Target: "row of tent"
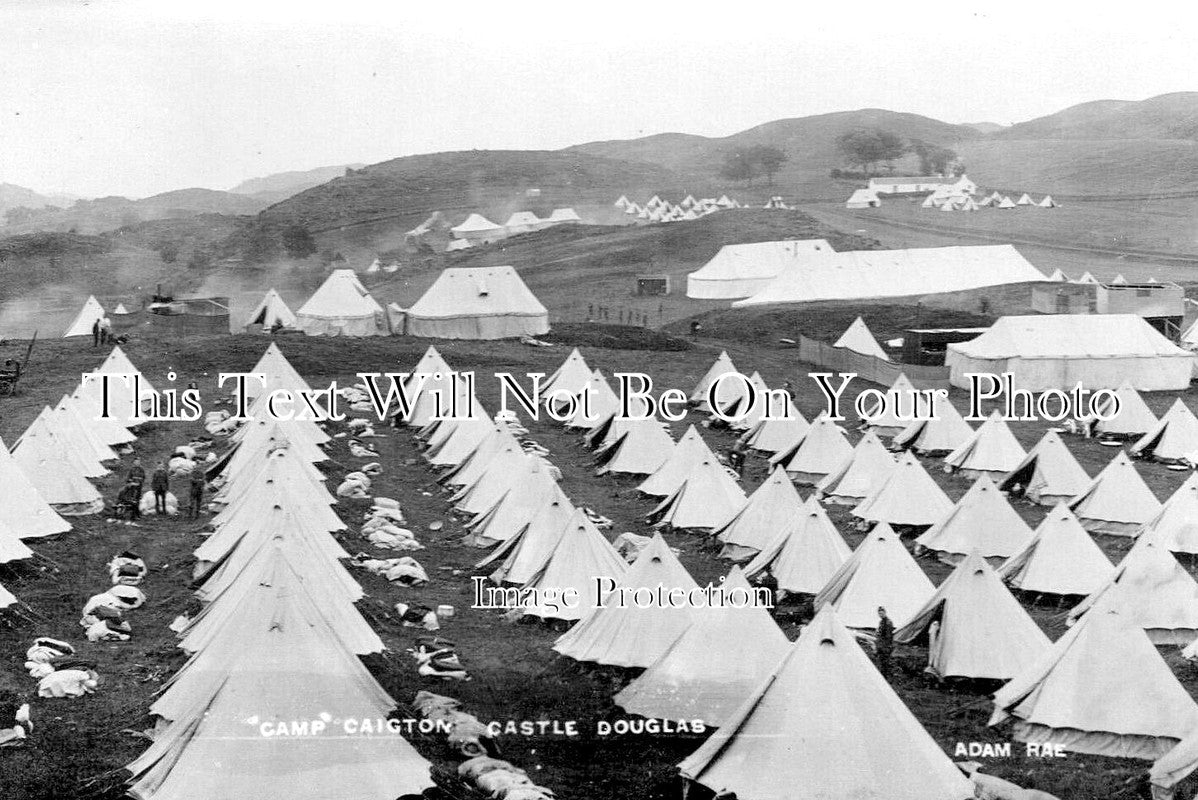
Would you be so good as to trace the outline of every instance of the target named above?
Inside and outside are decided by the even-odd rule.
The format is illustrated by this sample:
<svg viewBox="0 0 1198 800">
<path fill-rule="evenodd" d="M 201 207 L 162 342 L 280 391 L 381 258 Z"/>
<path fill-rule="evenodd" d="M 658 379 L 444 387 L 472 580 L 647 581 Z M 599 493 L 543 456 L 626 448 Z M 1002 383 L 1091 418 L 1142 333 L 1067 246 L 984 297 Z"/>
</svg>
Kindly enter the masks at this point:
<svg viewBox="0 0 1198 800">
<path fill-rule="evenodd" d="M 1039 201 L 1034 201 L 1029 194 L 1023 193 L 1015 202 L 1008 196 L 996 192 L 977 200 L 968 195 L 951 195 L 939 196 L 934 193 L 928 196 L 921 204 L 922 208 L 933 208 L 943 211 L 975 211 L 989 207 L 1003 209 L 1022 207 L 1055 208 L 1060 206 L 1047 194 Z"/>
<path fill-rule="evenodd" d="M 579 224 L 584 221 L 572 207 L 555 208 L 547 217 L 542 218 L 530 211 L 514 211 L 504 224 L 494 223 L 482 214 L 475 212 L 471 213 L 459 224 L 451 225 L 445 215 L 438 211 L 416 227 L 405 234 L 405 241 L 416 243 L 430 243 L 446 236 L 453 237 L 442 244 L 450 252 L 496 241 L 515 235 L 537 231 L 564 224 Z"/>
<path fill-rule="evenodd" d="M 1010 681 L 996 697 L 994 723 L 1014 719 L 1018 739 L 1066 738 L 1071 750 L 1155 759 L 1195 728 L 1195 706 L 1153 647 L 1153 641 L 1191 642 L 1198 633 L 1198 586 L 1169 554 L 1164 531 L 1168 515 L 1160 512 L 1118 569 L 1110 565 L 1067 504 L 1059 504 L 1032 534 L 986 473 L 1011 454 L 1005 425 L 991 419 L 949 455 L 960 469 L 980 474 L 973 488 L 956 505 L 943 498 L 944 519 L 919 537 L 929 550 L 959 539 L 969 543 L 953 573 L 938 589 L 932 586 L 884 518 L 854 552 L 849 549 L 814 499 L 803 503 L 781 467 L 747 499 L 691 427 L 671 450 L 658 427 L 604 418 L 588 425 L 570 419 L 599 448 L 598 471 L 643 474 L 655 463 L 643 456 L 666 446 L 667 457 L 638 488 L 648 494 L 669 493 L 648 517 L 676 528 L 706 528 L 723 540 L 726 555 L 750 563 L 729 573 L 724 588 L 749 591 L 747 578 L 774 569 L 782 586 L 809 577 L 796 591 L 815 594 L 819 615 L 790 646 L 764 610 L 726 607 L 649 610 L 611 604 L 599 607 L 589 594 L 575 626 L 557 640 L 553 650 L 578 661 L 646 669 L 614 699 L 626 711 L 654 718 L 700 718 L 720 730 L 679 767 L 683 775 L 716 791 L 780 798 L 775 781 L 804 779 L 806 786 L 843 788 L 844 749 L 853 754 L 853 778 L 866 788 L 880 780 L 897 793 L 963 798 L 969 786 L 870 665 L 845 627 L 872 628 L 879 603 L 895 611 L 899 642 L 928 643 L 930 667 L 943 675 Z M 697 584 L 659 536 L 654 536 L 626 570 L 615 561 L 602 536 L 577 534 L 585 524 L 555 497 L 538 507 L 526 497 L 527 521 L 501 533 L 498 549 L 478 566 L 493 567 L 492 581 L 521 587 L 584 586 L 585 574 L 619 575 L 617 592 L 665 586 L 693 589 Z M 469 453 L 461 440 L 489 423 L 480 409 L 479 422 L 443 423 L 422 431 L 428 460 L 480 485 L 514 463 L 484 444 L 499 434 L 486 433 Z M 1028 591 L 1090 595 L 1072 612 L 1077 624 L 1057 644 L 1049 643 L 1006 586 Z M 886 497 L 875 492 L 872 505 L 923 509 L 944 494 L 909 454 L 894 465 Z M 555 389 L 580 391 L 602 379 L 574 351 L 548 381 Z M 1129 495 L 1119 457 L 1088 494 L 1109 504 Z M 835 435 L 834 428 L 818 418 L 788 457 L 799 457 L 804 442 L 813 442 L 810 466 Z M 1072 457 L 1053 433 L 1032 452 L 1043 473 L 1054 476 L 1057 456 Z M 1162 508 L 1184 519 L 1183 506 L 1198 503 L 1198 480 L 1191 480 Z M 833 770 L 826 758 L 794 758 L 795 741 L 841 752 Z M 832 492 L 867 462 L 868 445 L 859 445 L 837 476 Z M 993 541 L 1010 553 L 996 571 L 975 545 Z M 696 388 L 696 397 L 729 365 L 717 362 Z M 529 481 L 515 478 L 499 493 L 505 503 Z M 1123 716 L 1138 726 L 1134 735 L 1110 724 Z M 484 524 L 492 512 L 475 507 L 475 525 Z M 829 705 L 829 694 L 854 700 Z M 535 607 L 533 616 L 553 616 L 553 611 Z M 1052 479 L 1051 492 L 1070 492 Z"/>
<path fill-rule="evenodd" d="M 739 202 L 723 194 L 718 198 L 707 198 L 697 199 L 688 194 L 683 200 L 676 204 L 655 195 L 642 205 L 630 200 L 626 196 L 622 195 L 612 204 L 627 214 L 650 223 L 694 220 L 722 210 L 743 207 Z"/>
<path fill-rule="evenodd" d="M 364 665 L 360 657 L 385 653 L 385 645 L 354 605 L 366 595 L 342 562 L 351 557 L 332 535 L 347 528 L 333 508 L 337 502 L 317 464 L 329 460 L 324 449 L 331 437 L 311 420 L 278 421 L 264 416 L 265 402 L 271 390 L 312 391 L 273 343 L 253 369 L 268 376 L 267 386 L 255 394 L 246 422 L 231 435 L 229 448 L 207 471 L 217 512 L 195 553 L 196 567 L 193 585 L 201 610 L 178 629 L 178 646 L 188 658 L 155 697 L 149 711 L 156 721 L 151 747 L 127 766 L 129 795 L 147 800 L 187 797 L 346 796 L 378 800 L 419 793 L 432 787 L 431 766 L 401 735 L 379 724 L 399 707 Z M 362 726 L 350 731 L 341 720 L 356 721 Z"/>
</svg>

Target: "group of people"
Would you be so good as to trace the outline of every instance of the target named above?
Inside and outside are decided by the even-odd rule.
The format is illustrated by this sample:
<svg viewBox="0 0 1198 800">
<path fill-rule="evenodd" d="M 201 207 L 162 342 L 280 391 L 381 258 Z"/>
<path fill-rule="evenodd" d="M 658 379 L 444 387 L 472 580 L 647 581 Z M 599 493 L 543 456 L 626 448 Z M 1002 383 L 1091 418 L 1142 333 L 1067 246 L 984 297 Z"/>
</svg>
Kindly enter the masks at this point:
<svg viewBox="0 0 1198 800">
<path fill-rule="evenodd" d="M 115 338 L 112 332 L 112 326 L 110 318 L 105 316 L 94 321 L 92 326 L 93 344 L 93 348 L 111 342 L 115 342 Z"/>
<path fill-rule="evenodd" d="M 130 468 L 125 484 L 117 498 L 116 507 L 118 515 L 127 516 L 133 522 L 141 517 L 141 502 L 146 481 L 146 471 L 139 458 L 135 458 Z M 168 513 L 167 499 L 170 492 L 170 476 L 166 461 L 159 461 L 150 477 L 150 488 L 154 498 L 155 514 L 164 515 Z M 202 508 L 205 486 L 205 475 L 203 469 L 196 469 L 191 474 L 189 481 L 188 519 L 198 519 Z"/>
</svg>

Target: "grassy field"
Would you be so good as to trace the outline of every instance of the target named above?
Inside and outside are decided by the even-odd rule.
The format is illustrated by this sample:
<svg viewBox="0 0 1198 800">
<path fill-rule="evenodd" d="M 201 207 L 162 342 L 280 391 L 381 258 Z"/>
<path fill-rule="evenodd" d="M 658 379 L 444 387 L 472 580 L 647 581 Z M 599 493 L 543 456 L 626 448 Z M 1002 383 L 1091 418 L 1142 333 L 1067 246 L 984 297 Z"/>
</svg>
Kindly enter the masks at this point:
<svg viewBox="0 0 1198 800">
<path fill-rule="evenodd" d="M 562 798 L 675 798 L 679 790 L 673 766 L 699 744 L 693 736 L 598 737 L 594 721 L 622 716 L 609 699 L 631 676 L 607 670 L 585 670 L 552 656 L 553 631 L 538 625 L 508 625 L 489 612 L 469 610 L 471 566 L 483 553 L 457 544 L 462 532 L 406 430 L 377 441 L 384 470 L 374 487 L 377 494 L 397 498 L 426 549 L 415 554 L 433 579 L 424 589 L 406 589 L 357 573 L 369 596 L 360 604 L 393 654 L 368 664 L 384 686 L 403 705 L 422 687 L 458 697 L 483 720 L 532 719 L 579 720 L 580 738 L 501 738 L 503 755 L 526 768 Z M 28 695 L 35 686 L 20 666 L 27 643 L 38 634 L 67 638 L 98 665 L 104 680 L 97 695 L 78 700 L 32 700 L 36 730 L 24 748 L 5 751 L 0 773 L 5 798 L 117 798 L 121 767 L 145 749 L 147 741 L 131 733 L 148 727 L 146 711 L 157 688 L 183 662 L 166 624 L 189 606 L 190 551 L 200 542 L 196 525 L 179 520 L 147 520 L 137 527 L 111 523 L 99 517 L 77 518 L 74 532 L 34 546 L 44 558 L 6 574 L 3 584 L 33 608 L 39 623 L 0 631 L 0 683 Z M 583 352 L 594 368 L 647 371 L 662 385 L 689 390 L 724 346 L 742 371 L 758 370 L 773 387 L 790 378 L 798 388 L 800 409 L 810 417 L 819 410 L 819 394 L 791 352 L 760 342 L 743 343 L 702 338 L 690 350 L 666 352 L 589 348 Z M 923 651 L 901 648 L 895 688 L 946 752 L 960 741 L 1004 742 L 1008 732 L 984 727 L 989 713 L 984 691 L 968 686 L 941 688 L 922 675 Z M 622 531 L 649 532 L 642 520 L 654 503 L 634 492 L 634 480 L 596 476 L 577 438 L 545 422 L 528 422 L 532 436 L 550 451 L 568 497 L 613 519 L 612 536 Z M 1018 756 L 985 760 L 985 770 L 1067 800 L 1133 797 L 1128 783 L 1145 770 L 1147 763 L 1082 756 L 1045 760 Z M 161 387 L 168 368 L 178 372 L 177 385 L 196 380 L 209 408 L 217 397 L 216 372 L 251 367 L 267 343 L 261 338 L 221 336 L 186 342 L 135 340 L 126 348 L 133 361 Z M 352 381 L 354 373 L 412 366 L 429 342 L 414 339 L 330 340 L 283 337 L 278 342 L 294 365 L 313 385 Z M 126 546 L 140 551 L 150 566 L 147 606 L 130 614 L 135 636 L 128 643 L 88 644 L 76 622 L 83 602 L 108 583 L 103 563 Z M 52 403 L 100 360 L 100 353 L 81 343 L 56 341 L 39 345 L 36 367 L 17 398 L 0 398 L 0 436 L 11 442 L 45 403 Z M 404 652 L 417 634 L 396 624 L 390 609 L 399 600 L 456 606 L 459 613 L 445 627 L 474 678 L 469 683 L 445 685 L 420 680 Z M 494 370 L 550 372 L 566 356 L 567 347 L 531 348 L 512 343 L 436 342 L 451 366 L 478 371 L 480 400 L 492 411 L 498 406 Z M 702 584 L 728 570 L 699 537 L 670 534 L 685 565 Z M 200 433 L 197 425 L 163 424 L 146 431 L 135 448 L 149 462 Z M 1110 459 L 1112 451 L 1091 441 L 1069 439 L 1069 447 L 1092 475 Z M 1139 468 L 1159 498 L 1167 497 L 1186 476 L 1151 464 Z M 343 541 L 350 553 L 371 549 L 355 532 L 364 502 L 343 500 L 338 510 L 351 526 Z M 1028 605 L 1029 612 L 1054 640 L 1064 632 L 1063 609 Z M 452 766 L 454 759 L 437 738 L 417 738 L 415 746 L 438 766 Z M 1176 648 L 1161 652 L 1190 691 L 1198 691 L 1198 672 L 1180 660 Z M 329 483 L 356 464 L 341 440 L 333 440 Z M 931 461 L 928 472 L 956 500 L 969 488 L 966 480 L 946 475 Z M 852 546 L 860 542 L 843 507 L 830 507 L 831 516 Z M 1045 426 L 1025 422 L 1012 427 L 1025 447 L 1037 441 Z M 744 486 L 753 489 L 767 474 L 764 459 L 752 458 Z M 1100 537 L 1102 548 L 1116 561 L 1126 550 L 1128 542 Z M 128 456 L 100 486 L 110 498 L 127 466 Z M 709 445 L 721 451 L 732 444 L 727 432 L 704 430 Z M 934 582 L 942 581 L 948 570 L 933 560 L 921 562 Z M 1019 503 L 1018 512 L 1034 525 L 1043 517 L 1041 508 Z M 1159 414 L 1174 399 L 1157 394 L 1147 400 Z M 618 345 L 620 331 L 593 330 L 593 342 L 608 336 Z M 589 335 L 582 325 L 563 332 L 565 338 Z M 793 620 L 783 619 L 783 628 L 792 639 L 798 632 Z M 438 533 L 428 529 L 437 520 L 446 524 Z"/>
</svg>

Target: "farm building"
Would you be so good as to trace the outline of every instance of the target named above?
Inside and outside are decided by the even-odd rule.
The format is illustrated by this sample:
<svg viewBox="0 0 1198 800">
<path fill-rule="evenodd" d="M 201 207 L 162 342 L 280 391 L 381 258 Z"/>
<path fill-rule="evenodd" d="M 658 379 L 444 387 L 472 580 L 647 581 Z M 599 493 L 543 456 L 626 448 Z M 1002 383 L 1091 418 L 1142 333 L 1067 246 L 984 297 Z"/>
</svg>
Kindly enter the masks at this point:
<svg viewBox="0 0 1198 800">
<path fill-rule="evenodd" d="M 1115 389 L 1126 379 L 1137 390 L 1183 390 L 1189 386 L 1193 355 L 1167 340 L 1141 317 L 1133 315 L 1099 315 L 1081 316 L 1034 315 L 1001 317 L 989 330 L 971 341 L 949 345 L 945 356 L 952 385 L 968 388 L 970 373 L 1012 373 L 1015 388 L 1036 392 L 1052 389 L 1071 391 L 1079 382 L 1088 390 Z"/>
</svg>

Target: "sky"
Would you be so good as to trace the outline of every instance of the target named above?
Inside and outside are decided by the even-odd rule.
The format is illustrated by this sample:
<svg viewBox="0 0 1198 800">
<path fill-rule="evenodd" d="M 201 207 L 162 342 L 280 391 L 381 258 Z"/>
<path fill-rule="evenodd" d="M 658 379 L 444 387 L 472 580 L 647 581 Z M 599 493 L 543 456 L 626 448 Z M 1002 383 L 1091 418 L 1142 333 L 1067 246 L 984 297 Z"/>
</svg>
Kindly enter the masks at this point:
<svg viewBox="0 0 1198 800">
<path fill-rule="evenodd" d="M 1097 98 L 1137 100 L 1168 92 L 1198 90 L 1198 53 L 1191 42 L 1198 11 L 1144 3 L 1109 14 L 1098 4 L 1024 3 L 814 3 L 595 2 L 413 3 L 406 0 L 266 1 L 0 0 L 0 180 L 44 192 L 139 197 L 184 187 L 227 189 L 246 179 L 278 172 L 460 149 L 554 149 L 593 140 L 628 138 L 670 131 L 721 137 L 775 119 L 870 107 L 917 113 L 950 122 L 1019 122 Z"/>
</svg>

